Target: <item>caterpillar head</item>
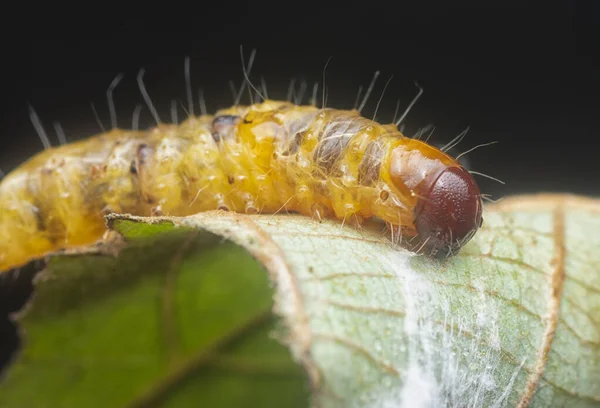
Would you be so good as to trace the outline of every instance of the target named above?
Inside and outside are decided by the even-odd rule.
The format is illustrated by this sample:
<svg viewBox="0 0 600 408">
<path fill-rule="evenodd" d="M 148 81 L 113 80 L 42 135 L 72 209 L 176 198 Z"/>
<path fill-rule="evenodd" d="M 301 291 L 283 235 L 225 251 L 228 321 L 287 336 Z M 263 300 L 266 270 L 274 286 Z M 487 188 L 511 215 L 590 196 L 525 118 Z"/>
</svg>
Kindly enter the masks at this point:
<svg viewBox="0 0 600 408">
<path fill-rule="evenodd" d="M 471 239 L 482 224 L 482 202 L 480 190 L 472 175 L 453 159 L 438 149 L 416 140 L 411 140 L 394 149 L 391 156 L 389 172 L 394 187 L 399 191 L 409 192 L 416 200 L 413 209 L 413 223 L 419 238 L 421 247 L 428 250 L 436 257 L 446 257 L 455 254 Z"/>
<path fill-rule="evenodd" d="M 418 195 L 419 199 L 414 211 L 414 222 L 422 245 L 430 249 L 433 254 L 438 257 L 446 257 L 457 253 L 474 235 L 483 222 L 482 213 L 482 203 L 480 190 L 472 175 L 461 166 L 446 167 L 439 172 L 433 173 L 426 177 L 420 187 Z"/>
</svg>

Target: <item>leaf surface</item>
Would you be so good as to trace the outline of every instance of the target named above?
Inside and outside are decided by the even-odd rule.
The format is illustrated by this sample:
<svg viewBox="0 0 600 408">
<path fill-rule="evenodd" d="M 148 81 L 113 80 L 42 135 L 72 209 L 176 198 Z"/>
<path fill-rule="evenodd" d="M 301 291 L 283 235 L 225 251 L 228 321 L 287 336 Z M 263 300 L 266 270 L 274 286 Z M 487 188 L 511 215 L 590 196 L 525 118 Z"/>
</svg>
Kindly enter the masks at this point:
<svg viewBox="0 0 600 408">
<path fill-rule="evenodd" d="M 20 316 L 26 345 L 0 385 L 0 407 L 36 406 L 220 406 L 301 407 L 310 404 L 321 407 L 546 406 L 592 407 L 600 405 L 600 206 L 597 201 L 564 195 L 517 196 L 485 209 L 483 227 L 459 255 L 440 262 L 394 247 L 374 225 L 356 229 L 294 215 L 254 216 L 215 212 L 182 218 L 145 218 L 112 215 L 108 219 L 109 227 L 118 234 L 87 251 L 57 255 L 38 278 L 34 298 Z"/>
</svg>

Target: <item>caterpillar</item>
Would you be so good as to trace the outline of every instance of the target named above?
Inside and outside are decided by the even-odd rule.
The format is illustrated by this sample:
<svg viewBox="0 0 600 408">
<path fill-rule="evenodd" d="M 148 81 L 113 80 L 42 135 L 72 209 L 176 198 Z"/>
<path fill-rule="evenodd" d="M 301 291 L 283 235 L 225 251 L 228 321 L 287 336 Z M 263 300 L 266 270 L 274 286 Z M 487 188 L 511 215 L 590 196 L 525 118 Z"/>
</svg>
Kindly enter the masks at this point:
<svg viewBox="0 0 600 408">
<path fill-rule="evenodd" d="M 454 255 L 470 240 L 482 223 L 482 195 L 472 175 L 447 153 L 422 141 L 404 136 L 395 124 L 382 124 L 362 116 L 358 110 L 344 110 L 266 99 L 261 102 L 219 110 L 213 115 L 191 115 L 179 124 L 160 123 L 146 131 L 114 129 L 83 140 L 48 149 L 38 154 L 7 175 L 0 183 L 0 271 L 16 267 L 58 249 L 89 244 L 101 238 L 105 231 L 104 214 L 127 213 L 143 216 L 183 216 L 216 209 L 251 214 L 272 214 L 284 210 L 317 218 L 354 219 L 359 223 L 372 217 L 381 219 L 405 236 L 418 238 L 420 246 L 436 257 Z"/>
</svg>

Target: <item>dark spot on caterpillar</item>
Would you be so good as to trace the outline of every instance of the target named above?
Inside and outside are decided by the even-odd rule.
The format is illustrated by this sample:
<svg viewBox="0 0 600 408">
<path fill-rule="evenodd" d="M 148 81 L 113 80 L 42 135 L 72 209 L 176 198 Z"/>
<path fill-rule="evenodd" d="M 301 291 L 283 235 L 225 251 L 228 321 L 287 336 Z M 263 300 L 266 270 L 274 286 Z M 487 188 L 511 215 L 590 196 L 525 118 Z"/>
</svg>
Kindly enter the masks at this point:
<svg viewBox="0 0 600 408">
<path fill-rule="evenodd" d="M 231 185 L 234 184 L 235 179 L 234 178 L 233 176 L 228 176 L 227 179 L 228 179 L 228 183 Z"/>
<path fill-rule="evenodd" d="M 217 116 L 213 119 L 212 124 L 213 129 L 217 130 L 221 126 L 228 126 L 236 124 L 240 118 L 238 115 L 220 115 L 218 116 Z"/>
<path fill-rule="evenodd" d="M 383 201 L 387 200 L 389 198 L 389 194 L 386 190 L 382 190 L 380 193 L 380 199 Z"/>
<path fill-rule="evenodd" d="M 218 210 L 225 211 L 230 211 L 229 207 L 225 205 L 219 205 L 218 208 Z"/>
<path fill-rule="evenodd" d="M 140 167 L 144 165 L 151 154 L 152 152 L 152 148 L 151 148 L 146 144 L 140 144 L 138 147 L 136 156 L 137 156 L 138 163 L 138 167 Z"/>
<path fill-rule="evenodd" d="M 295 154 L 299 149 L 307 140 L 310 136 L 309 130 L 312 122 L 317 114 L 317 112 L 303 114 L 305 115 L 294 116 L 289 119 L 284 119 L 284 128 L 286 129 L 288 137 L 286 137 L 285 148 L 281 150 L 283 155 Z M 281 110 L 289 110 L 292 108 L 286 105 Z"/>
<path fill-rule="evenodd" d="M 155 149 L 144 143 L 143 143 L 138 146 L 135 160 L 135 166 L 138 185 L 138 193 L 144 201 L 151 205 L 155 203 L 156 199 L 150 196 L 147 191 L 148 186 L 151 185 L 151 180 L 148 180 L 150 176 L 146 170 L 146 167 L 152 165 L 151 160 Z"/>
<path fill-rule="evenodd" d="M 137 167 L 135 161 L 136 160 L 132 160 L 130 164 L 130 172 L 132 175 L 136 175 L 137 173 Z"/>
<path fill-rule="evenodd" d="M 364 155 L 359 165 L 358 182 L 362 185 L 368 186 L 373 184 L 379 179 L 381 164 L 384 153 L 384 149 L 378 141 L 373 141 L 367 145 Z"/>
<path fill-rule="evenodd" d="M 252 120 L 247 120 L 249 119 L 244 118 L 243 123 L 246 124 L 251 124 L 252 122 Z"/>
<path fill-rule="evenodd" d="M 102 173 L 101 167 L 96 165 L 92 165 L 90 168 L 90 178 L 91 180 L 95 180 L 99 177 L 101 176 L 101 171 Z"/>
<path fill-rule="evenodd" d="M 325 196 L 329 197 L 329 191 L 326 180 L 315 180 L 315 182 L 313 185 L 314 188 L 317 193 L 322 195 Z"/>
<path fill-rule="evenodd" d="M 46 218 L 42 211 L 41 205 L 42 203 L 38 200 L 36 200 L 33 206 L 30 207 L 30 211 L 34 213 L 38 230 L 43 231 L 46 229 L 46 221 L 45 223 Z"/>
<path fill-rule="evenodd" d="M 313 160 L 317 166 L 332 174 L 333 165 L 342 157 L 345 150 L 353 136 L 360 131 L 361 126 L 360 122 L 355 120 L 355 118 L 341 118 L 327 125 L 325 129 L 321 132 L 318 139 L 319 143 L 314 153 Z"/>
<path fill-rule="evenodd" d="M 236 115 L 221 115 L 214 118 L 211 125 L 212 127 L 212 136 L 215 142 L 219 143 L 223 139 L 231 139 L 233 136 L 232 131 L 233 127 L 237 125 L 240 119 L 240 117 Z"/>
<path fill-rule="evenodd" d="M 295 134 L 295 136 L 290 140 L 292 140 L 288 147 L 283 153 L 285 155 L 289 155 L 297 153 L 299 149 L 299 148 L 304 142 L 306 138 L 306 132 L 299 132 Z"/>
</svg>

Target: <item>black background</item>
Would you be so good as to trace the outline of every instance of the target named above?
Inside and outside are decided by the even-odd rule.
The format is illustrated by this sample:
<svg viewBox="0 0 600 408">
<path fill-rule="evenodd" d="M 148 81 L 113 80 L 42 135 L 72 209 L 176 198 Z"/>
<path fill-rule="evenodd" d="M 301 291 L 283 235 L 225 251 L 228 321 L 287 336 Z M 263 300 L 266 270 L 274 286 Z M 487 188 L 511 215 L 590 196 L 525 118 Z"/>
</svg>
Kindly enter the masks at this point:
<svg viewBox="0 0 600 408">
<path fill-rule="evenodd" d="M 70 141 L 100 132 L 89 104 L 93 100 L 106 127 L 110 122 L 105 96 L 107 86 L 120 71 L 126 76 L 114 93 L 120 127 L 130 127 L 133 108 L 142 101 L 135 79 L 140 68 L 146 68 L 145 83 L 164 120 L 168 119 L 170 99 L 186 99 L 183 71 L 184 56 L 191 56 L 193 88 L 203 86 L 210 111 L 233 103 L 227 82 L 232 79 L 239 85 L 242 79 L 239 45 L 243 45 L 247 57 L 253 47 L 258 51 L 252 78 L 265 77 L 271 97 L 284 98 L 292 76 L 319 82 L 327 59 L 332 58 L 327 70 L 328 107 L 352 108 L 359 84 L 367 85 L 376 69 L 383 73 L 363 114 L 371 116 L 386 80 L 394 75 L 377 116 L 383 121 L 390 121 L 398 98 L 404 108 L 415 94 L 414 79 L 424 87 L 425 93 L 406 120 L 407 135 L 430 123 L 436 125 L 434 140 L 444 144 L 469 125 L 471 130 L 459 147 L 461 152 L 480 143 L 499 141 L 496 145 L 478 149 L 468 156 L 473 169 L 503 180 L 505 185 L 478 177 L 483 191 L 496 197 L 525 192 L 554 191 L 600 195 L 599 131 L 597 118 L 600 75 L 593 29 L 599 14 L 581 4 L 542 2 L 448 2 L 452 7 L 421 1 L 418 6 L 379 1 L 341 2 L 337 5 L 307 1 L 299 2 L 224 4 L 192 3 L 185 5 L 147 3 L 132 10 L 92 2 L 85 8 L 6 14 L 3 32 L 0 138 L 0 168 L 6 172 L 43 147 L 28 118 L 27 103 L 31 103 L 41 117 L 54 144 L 57 140 L 51 122 L 60 121 Z M 141 117 L 146 125 L 153 124 L 147 108 Z M 9 295 L 0 293 L 5 304 Z"/>
</svg>

